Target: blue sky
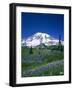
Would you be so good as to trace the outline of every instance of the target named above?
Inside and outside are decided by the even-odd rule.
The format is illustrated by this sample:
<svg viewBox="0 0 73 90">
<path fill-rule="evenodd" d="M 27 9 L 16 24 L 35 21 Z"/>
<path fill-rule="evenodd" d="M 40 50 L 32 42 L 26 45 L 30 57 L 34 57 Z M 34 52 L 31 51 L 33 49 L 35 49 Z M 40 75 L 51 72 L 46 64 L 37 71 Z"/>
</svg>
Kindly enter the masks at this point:
<svg viewBox="0 0 73 90">
<path fill-rule="evenodd" d="M 41 13 L 43 14 L 39 13 L 26 13 L 22 12 L 21 16 L 22 14 L 21 19 L 21 31 L 22 29 L 21 33 L 22 39 L 25 38 L 26 38 L 33 35 L 34 34 L 38 32 L 41 32 L 49 34 L 55 38 L 57 38 L 58 40 L 60 34 L 62 40 L 64 40 L 64 15 L 62 14 L 47 14 Z"/>
</svg>

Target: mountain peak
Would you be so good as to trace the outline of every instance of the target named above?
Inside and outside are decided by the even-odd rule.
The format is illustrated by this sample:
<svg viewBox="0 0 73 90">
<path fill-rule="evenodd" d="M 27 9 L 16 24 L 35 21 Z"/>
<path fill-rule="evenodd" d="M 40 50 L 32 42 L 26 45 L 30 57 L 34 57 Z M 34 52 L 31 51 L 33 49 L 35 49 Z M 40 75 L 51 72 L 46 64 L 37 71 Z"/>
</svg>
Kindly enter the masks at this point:
<svg viewBox="0 0 73 90">
<path fill-rule="evenodd" d="M 50 35 L 46 33 L 38 32 L 35 34 L 33 35 L 36 36 L 43 36 L 50 37 Z"/>
<path fill-rule="evenodd" d="M 50 35 L 46 33 L 38 32 L 33 35 L 29 37 L 25 40 L 24 38 L 22 41 L 22 46 L 25 46 L 32 47 L 30 46 L 35 47 L 41 44 L 41 43 L 48 46 L 50 45 L 54 45 L 58 44 L 59 40 L 54 38 Z"/>
</svg>

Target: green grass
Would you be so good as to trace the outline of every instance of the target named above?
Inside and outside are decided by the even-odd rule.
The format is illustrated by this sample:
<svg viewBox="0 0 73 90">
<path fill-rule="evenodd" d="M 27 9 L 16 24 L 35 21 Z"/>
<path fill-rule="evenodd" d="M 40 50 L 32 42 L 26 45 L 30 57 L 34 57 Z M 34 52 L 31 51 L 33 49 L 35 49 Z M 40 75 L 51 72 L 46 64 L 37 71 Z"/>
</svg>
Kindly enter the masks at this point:
<svg viewBox="0 0 73 90">
<path fill-rule="evenodd" d="M 56 47 L 52 46 L 51 47 L 43 49 L 36 48 L 32 48 L 33 54 L 28 53 L 30 52 L 30 48 L 23 48 L 22 46 L 21 54 L 22 52 L 21 56 L 22 54 L 22 58 L 27 57 L 28 59 L 28 55 L 30 57 L 32 57 L 32 60 L 33 61 L 37 60 L 36 59 L 36 57 L 38 57 L 40 54 L 40 57 L 44 57 L 42 59 L 42 62 L 40 63 L 33 62 L 34 63 L 22 63 L 21 67 L 22 71 L 22 72 L 32 69 L 37 69 L 35 68 L 42 66 L 40 65 L 45 65 L 49 63 L 57 61 L 64 60 L 64 51 L 63 53 L 64 49 L 63 51 L 58 50 L 54 50 L 50 48 L 58 48 L 55 46 Z M 49 76 L 54 75 L 60 75 L 64 74 L 64 66 L 59 66 L 61 67 L 51 69 L 48 71 L 43 71 L 40 75 L 38 74 L 38 76 L 43 76 L 44 74 L 44 76 L 49 75 Z M 33 74 L 32 76 L 37 76 L 37 75 Z M 35 59 L 33 59 L 34 56 L 35 58 Z"/>
<path fill-rule="evenodd" d="M 29 48 L 23 48 L 22 46 L 21 51 L 21 56 L 24 57 L 29 55 Z"/>
<path fill-rule="evenodd" d="M 64 58 L 64 54 L 62 53 L 57 53 L 59 54 L 54 54 L 46 56 L 44 62 L 44 63 L 48 63 L 60 60 L 63 60 Z"/>
<path fill-rule="evenodd" d="M 36 63 L 31 64 L 33 63 L 29 64 L 24 64 L 26 63 L 22 64 L 22 70 L 26 71 L 27 70 L 31 69 L 35 69 L 39 66 L 41 65 Z"/>
<path fill-rule="evenodd" d="M 52 68 L 48 70 L 46 70 L 37 75 L 35 74 L 32 75 L 32 77 L 35 76 L 55 76 L 60 75 L 64 75 L 64 66 L 62 66 L 64 65 L 60 66 L 56 68 Z"/>
</svg>

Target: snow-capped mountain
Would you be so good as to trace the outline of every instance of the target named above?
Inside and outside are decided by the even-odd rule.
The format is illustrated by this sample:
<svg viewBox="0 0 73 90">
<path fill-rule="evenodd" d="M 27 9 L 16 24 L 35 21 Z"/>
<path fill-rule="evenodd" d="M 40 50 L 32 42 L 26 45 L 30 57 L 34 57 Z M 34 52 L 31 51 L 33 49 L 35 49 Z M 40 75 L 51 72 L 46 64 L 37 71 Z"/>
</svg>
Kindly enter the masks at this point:
<svg viewBox="0 0 73 90">
<path fill-rule="evenodd" d="M 34 47 L 39 46 L 37 45 L 43 44 L 47 46 L 53 45 L 57 45 L 59 41 L 59 40 L 54 38 L 50 35 L 46 33 L 43 33 L 39 32 L 35 34 L 27 38 L 28 39 L 23 39 L 21 43 L 23 47 L 24 46 L 32 47 L 30 46 Z M 63 41 L 60 42 L 63 44 Z"/>
</svg>

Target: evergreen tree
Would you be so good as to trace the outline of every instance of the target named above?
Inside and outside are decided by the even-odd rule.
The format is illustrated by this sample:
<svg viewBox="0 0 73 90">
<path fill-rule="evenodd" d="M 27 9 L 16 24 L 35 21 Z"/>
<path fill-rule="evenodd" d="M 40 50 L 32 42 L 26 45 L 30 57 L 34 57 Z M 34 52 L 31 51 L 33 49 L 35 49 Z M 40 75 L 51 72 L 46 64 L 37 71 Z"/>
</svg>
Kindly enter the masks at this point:
<svg viewBox="0 0 73 90">
<path fill-rule="evenodd" d="M 61 35 L 59 35 L 59 50 L 62 51 L 63 51 L 64 48 L 63 47 L 61 43 Z"/>
<path fill-rule="evenodd" d="M 33 54 L 32 48 L 31 46 L 29 53 L 32 54 Z"/>
<path fill-rule="evenodd" d="M 61 35 L 59 35 L 59 45 L 61 45 Z"/>
</svg>

